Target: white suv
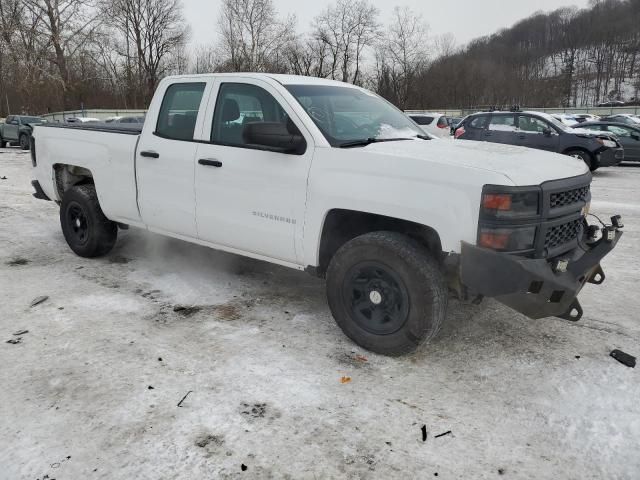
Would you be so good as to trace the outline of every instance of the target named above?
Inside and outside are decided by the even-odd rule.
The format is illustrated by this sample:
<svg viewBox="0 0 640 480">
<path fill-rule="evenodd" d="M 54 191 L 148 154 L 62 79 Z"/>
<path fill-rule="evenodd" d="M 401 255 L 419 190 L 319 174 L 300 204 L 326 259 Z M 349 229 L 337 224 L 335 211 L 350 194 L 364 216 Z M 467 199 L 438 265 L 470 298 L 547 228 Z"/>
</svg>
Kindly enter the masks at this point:
<svg viewBox="0 0 640 480">
<path fill-rule="evenodd" d="M 448 138 L 450 135 L 450 127 L 448 122 L 446 116 L 440 113 L 435 113 L 426 112 L 422 113 L 413 113 L 408 116 L 424 131 L 439 138 Z"/>
</svg>

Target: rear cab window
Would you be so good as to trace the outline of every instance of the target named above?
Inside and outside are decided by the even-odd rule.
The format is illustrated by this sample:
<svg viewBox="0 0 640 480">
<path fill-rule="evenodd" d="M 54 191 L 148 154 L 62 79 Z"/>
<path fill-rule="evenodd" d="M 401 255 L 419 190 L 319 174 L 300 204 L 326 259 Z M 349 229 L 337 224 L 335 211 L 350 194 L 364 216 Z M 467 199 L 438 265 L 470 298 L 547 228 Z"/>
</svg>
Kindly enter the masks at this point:
<svg viewBox="0 0 640 480">
<path fill-rule="evenodd" d="M 195 127 L 206 83 L 178 83 L 170 85 L 167 89 L 164 96 L 158 118 L 155 134 L 164 138 L 178 140 L 193 140 Z"/>
<path fill-rule="evenodd" d="M 410 118 L 419 125 L 420 125 L 424 126 L 429 125 L 433 122 L 434 118 L 434 117 L 419 115 L 421 116 L 411 116 Z"/>
</svg>

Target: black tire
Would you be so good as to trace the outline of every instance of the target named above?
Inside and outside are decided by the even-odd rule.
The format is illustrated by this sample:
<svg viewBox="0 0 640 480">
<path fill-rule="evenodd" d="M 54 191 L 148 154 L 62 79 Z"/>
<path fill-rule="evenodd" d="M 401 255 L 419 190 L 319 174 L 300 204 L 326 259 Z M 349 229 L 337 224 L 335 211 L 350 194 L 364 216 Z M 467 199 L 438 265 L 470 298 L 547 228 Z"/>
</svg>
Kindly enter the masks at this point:
<svg viewBox="0 0 640 480">
<path fill-rule="evenodd" d="M 19 137 L 19 145 L 22 150 L 29 150 L 30 146 L 29 137 L 29 135 L 22 133 Z"/>
<path fill-rule="evenodd" d="M 582 159 L 591 171 L 595 171 L 598 167 L 598 166 L 592 155 L 588 152 L 584 150 L 578 149 L 573 149 L 565 152 L 566 155 Z"/>
<path fill-rule="evenodd" d="M 60 213 L 60 220 L 63 233 L 66 240 L 71 249 L 79 256 L 90 258 L 106 255 L 115 245 L 117 237 L 117 224 L 107 219 L 101 209 L 94 185 L 86 184 L 72 187 L 64 193 L 61 204 Z"/>
<path fill-rule="evenodd" d="M 5 148 L 7 146 L 7 142 L 1 138 L 0 139 L 0 148 Z"/>
<path fill-rule="evenodd" d="M 332 259 L 327 271 L 327 294 L 329 306 L 336 321 L 345 334 L 357 344 L 368 350 L 385 355 L 398 356 L 411 352 L 436 335 L 446 315 L 448 292 L 444 274 L 439 264 L 425 248 L 407 236 L 394 232 L 381 231 L 366 234 L 349 241 L 338 250 Z"/>
</svg>

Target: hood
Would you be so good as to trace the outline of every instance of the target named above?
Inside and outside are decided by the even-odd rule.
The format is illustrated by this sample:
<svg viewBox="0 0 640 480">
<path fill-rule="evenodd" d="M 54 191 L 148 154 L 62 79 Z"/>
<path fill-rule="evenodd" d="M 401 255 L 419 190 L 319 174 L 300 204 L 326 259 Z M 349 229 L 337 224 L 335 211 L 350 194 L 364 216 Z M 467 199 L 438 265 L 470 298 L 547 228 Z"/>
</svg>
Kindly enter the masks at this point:
<svg viewBox="0 0 640 480">
<path fill-rule="evenodd" d="M 592 137 L 597 137 L 613 139 L 615 137 L 612 133 L 605 131 L 597 131 L 576 127 L 571 127 L 568 133 L 572 134 L 576 134 L 581 136 Z"/>
<path fill-rule="evenodd" d="M 577 176 L 587 173 L 589 169 L 583 161 L 569 156 L 528 148 L 484 142 L 444 139 L 446 140 L 413 140 L 382 142 L 363 147 L 364 151 L 392 156 L 417 159 L 498 173 L 506 177 L 505 182 L 511 181 L 515 185 L 537 185 L 546 181 Z"/>
</svg>

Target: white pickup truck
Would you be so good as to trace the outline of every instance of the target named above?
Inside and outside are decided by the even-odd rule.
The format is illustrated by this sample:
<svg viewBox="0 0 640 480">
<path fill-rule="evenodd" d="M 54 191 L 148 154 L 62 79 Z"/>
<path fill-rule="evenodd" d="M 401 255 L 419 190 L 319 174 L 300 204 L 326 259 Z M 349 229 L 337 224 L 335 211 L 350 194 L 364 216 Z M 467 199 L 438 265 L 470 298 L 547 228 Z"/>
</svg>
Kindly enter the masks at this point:
<svg viewBox="0 0 640 480">
<path fill-rule="evenodd" d="M 367 349 L 392 356 L 408 352 L 435 335 L 445 317 L 449 294 L 473 301 L 490 296 L 534 319 L 553 315 L 577 321 L 583 313 L 576 296 L 586 282 L 601 283 L 605 278 L 598 262 L 613 248 L 622 234 L 619 216 L 600 230 L 586 221 L 590 200 L 591 175 L 584 162 L 570 157 L 524 148 L 476 142 L 456 142 L 433 139 L 394 106 L 363 88 L 324 79 L 264 74 L 212 74 L 165 78 L 157 89 L 143 127 L 106 124 L 37 126 L 31 149 L 36 197 L 59 203 L 62 230 L 70 248 L 80 256 L 93 257 L 109 253 L 116 241 L 118 229 L 131 225 L 206 246 L 326 276 L 328 302 L 336 322 L 352 340 Z"/>
</svg>

